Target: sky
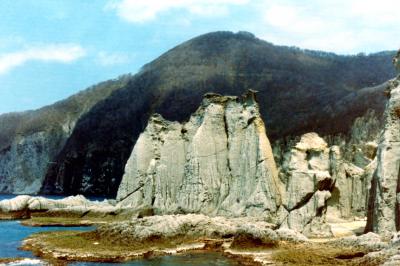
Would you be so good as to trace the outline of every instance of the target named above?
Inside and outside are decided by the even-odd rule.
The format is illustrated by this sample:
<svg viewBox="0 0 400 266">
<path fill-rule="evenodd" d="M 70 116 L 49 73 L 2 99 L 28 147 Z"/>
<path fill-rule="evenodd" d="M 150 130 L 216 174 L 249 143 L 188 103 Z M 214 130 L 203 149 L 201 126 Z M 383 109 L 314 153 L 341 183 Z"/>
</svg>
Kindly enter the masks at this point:
<svg viewBox="0 0 400 266">
<path fill-rule="evenodd" d="M 204 33 L 221 30 L 253 32 L 258 38 L 280 45 L 286 45 L 345 54 L 370 53 L 400 48 L 400 1 L 395 0 L 199 0 L 0 0 L 0 113 L 28 110 L 37 108 L 65 98 L 96 83 L 117 77 L 126 73 L 135 73 L 144 65 L 175 46 L 187 40 Z"/>
</svg>

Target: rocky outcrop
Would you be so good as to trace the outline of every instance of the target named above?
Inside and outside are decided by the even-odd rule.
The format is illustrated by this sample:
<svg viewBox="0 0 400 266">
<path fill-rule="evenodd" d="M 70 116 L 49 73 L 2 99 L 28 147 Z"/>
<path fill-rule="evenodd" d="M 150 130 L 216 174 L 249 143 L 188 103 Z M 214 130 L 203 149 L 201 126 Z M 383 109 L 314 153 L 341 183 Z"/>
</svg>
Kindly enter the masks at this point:
<svg viewBox="0 0 400 266">
<path fill-rule="evenodd" d="M 400 221 L 399 217 L 400 203 L 400 180 L 399 176 L 400 170 L 400 96 L 400 79 L 394 79 L 388 88 L 389 100 L 386 107 L 384 128 L 379 141 L 377 156 L 377 168 L 373 176 L 368 209 L 368 221 L 366 230 L 382 234 L 389 237 L 391 233 L 400 230 Z"/>
<path fill-rule="evenodd" d="M 151 118 L 145 131 L 140 136 L 127 163 L 124 176 L 118 191 L 117 199 L 121 201 L 121 205 L 139 208 L 150 205 L 158 214 L 175 213 L 203 213 L 209 215 L 244 216 L 263 216 L 274 220 L 281 202 L 281 187 L 271 149 L 253 92 L 249 91 L 244 97 L 227 97 L 214 94 L 206 94 L 201 107 L 193 114 L 188 122 L 183 124 L 166 121 L 160 115 L 155 115 Z"/>
<path fill-rule="evenodd" d="M 389 246 L 387 242 L 383 241 L 383 239 L 377 234 L 370 232 L 369 233 L 358 236 L 351 236 L 337 239 L 330 242 L 330 244 L 334 246 L 360 248 L 369 251 L 374 251 L 381 250 L 387 248 Z"/>
<path fill-rule="evenodd" d="M 305 236 L 292 230 L 286 229 L 273 230 L 273 225 L 266 222 L 263 219 L 251 217 L 232 218 L 220 217 L 211 217 L 200 214 L 188 214 L 184 215 L 167 215 L 147 217 L 139 219 L 136 218 L 129 221 L 109 224 L 101 226 L 96 230 L 96 234 L 106 239 L 112 239 L 117 242 L 128 243 L 130 242 L 143 243 L 156 240 L 172 240 L 181 238 L 186 240 L 204 238 L 236 238 L 238 239 L 247 236 L 253 239 L 263 240 L 266 245 L 280 241 L 304 242 L 308 240 Z"/>
<path fill-rule="evenodd" d="M 310 184 L 314 184 L 312 176 L 318 171 L 319 178 L 325 177 L 333 184 L 330 190 L 331 195 L 328 200 L 328 208 L 327 212 L 328 220 L 334 222 L 343 219 L 351 219 L 357 217 L 361 218 L 366 216 L 368 205 L 369 191 L 373 174 L 376 168 L 376 161 L 377 139 L 383 123 L 373 110 L 360 117 L 356 118 L 348 136 L 340 135 L 334 136 L 330 135 L 321 137 L 314 133 L 309 134 L 299 137 L 288 138 L 273 143 L 273 153 L 278 166 L 279 176 L 282 182 L 286 184 L 287 189 L 297 182 L 289 179 L 293 176 L 304 176 L 307 171 L 309 185 L 301 196 L 291 193 L 300 198 L 306 194 L 310 196 L 314 190 Z M 302 142 L 307 142 L 310 149 L 314 145 L 318 152 L 311 150 L 302 150 L 300 147 L 306 145 Z M 319 160 L 310 158 L 318 155 Z M 304 189 L 300 184 L 298 189 Z M 289 190 L 288 197 L 290 197 L 291 192 Z"/>
<path fill-rule="evenodd" d="M 368 198 L 372 175 L 376 167 L 376 161 L 371 161 L 365 168 L 361 168 L 350 162 L 345 159 L 339 147 L 334 145 L 330 149 L 330 172 L 335 181 L 332 191 L 332 198 L 328 201 L 329 206 L 328 211 L 329 216 L 334 219 L 334 217 L 348 219 L 354 217 L 365 217 L 366 215 Z"/>
<path fill-rule="evenodd" d="M 283 201 L 282 214 L 284 218 L 281 227 L 287 227 L 292 228 L 300 232 L 304 232 L 308 235 L 330 235 L 329 227 L 325 225 L 325 216 L 327 204 L 327 200 L 331 197 L 331 191 L 334 184 L 334 180 L 329 172 L 330 167 L 329 162 L 329 150 L 326 142 L 315 133 L 309 133 L 302 136 L 299 142 L 286 154 L 280 174 L 286 187 L 286 196 Z"/>
<path fill-rule="evenodd" d="M 141 134 L 126 165 L 124 177 L 119 188 L 117 199 L 122 206 L 134 209 L 152 209 L 156 214 L 201 213 L 213 216 L 220 215 L 231 217 L 250 216 L 265 217 L 282 228 L 290 228 L 314 237 L 325 237 L 333 235 L 326 220 L 348 219 L 355 216 L 364 217 L 371 177 L 376 165 L 374 158 L 376 145 L 372 142 L 364 143 L 365 139 L 371 139 L 375 133 L 377 123 L 373 114 L 365 118 L 360 118 L 354 127 L 354 136 L 351 140 L 353 149 L 348 150 L 336 145 L 329 147 L 326 141 L 315 133 L 304 134 L 297 143 L 293 141 L 292 148 L 286 152 L 281 151 L 279 178 L 263 122 L 260 117 L 254 93 L 250 92 L 243 98 L 206 94 L 201 106 L 186 123 L 170 122 L 157 115 L 152 116 L 145 131 Z M 348 161 L 345 155 L 353 159 Z M 362 125 L 364 120 L 370 122 Z"/>
<path fill-rule="evenodd" d="M 84 213 L 89 211 L 93 211 L 105 213 L 110 212 L 118 210 L 115 205 L 106 200 L 101 202 L 97 201 L 91 201 L 87 199 L 81 195 L 76 196 L 72 196 L 61 199 L 50 199 L 43 197 L 37 197 L 22 195 L 8 200 L 4 200 L 0 201 L 0 214 L 4 214 L 16 212 L 34 212 L 57 211 L 63 210 L 65 213 L 78 211 Z"/>
<path fill-rule="evenodd" d="M 326 141 L 315 133 L 304 134 L 296 143 L 296 139 L 289 141 L 286 148 L 281 145 L 276 146 L 275 156 L 280 162 L 279 175 L 280 179 L 285 185 L 286 194 L 280 213 L 284 218 L 281 226 L 295 229 L 309 236 L 331 236 L 331 229 L 326 225 L 326 221 L 337 222 L 346 219 L 352 219 L 356 217 L 365 217 L 367 208 L 367 202 L 372 175 L 376 167 L 376 160 L 372 160 L 375 155 L 375 146 L 373 142 L 364 143 L 361 139 L 371 139 L 375 134 L 366 132 L 375 132 L 373 122 L 370 126 L 364 125 L 364 129 L 369 126 L 369 130 L 363 130 L 358 126 L 357 135 L 360 139 L 353 138 L 347 143 L 353 143 L 351 151 L 346 150 L 345 142 L 339 139 L 332 140 L 340 145 L 333 145 L 329 147 Z M 356 166 L 357 161 L 362 167 L 366 162 L 370 163 L 363 168 Z"/>
</svg>

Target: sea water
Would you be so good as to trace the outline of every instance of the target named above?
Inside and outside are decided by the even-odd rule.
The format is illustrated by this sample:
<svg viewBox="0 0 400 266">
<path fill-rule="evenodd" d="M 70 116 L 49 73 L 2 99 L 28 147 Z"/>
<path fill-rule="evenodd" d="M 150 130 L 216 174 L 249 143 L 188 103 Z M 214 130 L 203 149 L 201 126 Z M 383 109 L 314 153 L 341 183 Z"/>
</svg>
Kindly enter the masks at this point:
<svg viewBox="0 0 400 266">
<path fill-rule="evenodd" d="M 8 264 L 9 265 L 42 265 L 41 261 L 34 257 L 32 253 L 27 251 L 23 251 L 18 249 L 21 245 L 23 239 L 34 233 L 46 231 L 75 230 L 85 231 L 94 229 L 94 227 L 29 227 L 21 225 L 19 221 L 0 221 L 0 258 L 12 258 L 17 257 L 30 258 L 30 259 L 20 263 Z M 172 256 L 165 256 L 146 259 L 142 259 L 124 263 L 90 263 L 80 262 L 72 263 L 69 265 L 78 266 L 109 266 L 113 265 L 148 266 L 179 266 L 183 265 L 204 266 L 227 266 L 240 265 L 232 260 L 225 257 L 218 253 L 195 253 L 193 254 L 187 254 Z M 0 195 L 0 200 L 16 197 L 14 195 Z"/>
</svg>

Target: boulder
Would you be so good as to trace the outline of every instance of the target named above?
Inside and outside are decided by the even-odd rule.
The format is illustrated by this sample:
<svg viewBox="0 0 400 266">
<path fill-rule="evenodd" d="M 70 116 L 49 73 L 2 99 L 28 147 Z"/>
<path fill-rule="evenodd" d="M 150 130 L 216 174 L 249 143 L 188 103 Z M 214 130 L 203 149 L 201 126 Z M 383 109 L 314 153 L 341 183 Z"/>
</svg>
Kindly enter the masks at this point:
<svg viewBox="0 0 400 266">
<path fill-rule="evenodd" d="M 284 228 L 280 228 L 275 231 L 277 233 L 279 241 L 285 241 L 295 243 L 300 243 L 308 241 L 308 238 L 299 232 L 292 229 Z"/>
<path fill-rule="evenodd" d="M 237 229 L 232 242 L 231 248 L 242 248 L 240 249 L 259 247 L 274 247 L 278 245 L 279 239 L 278 234 L 270 228 L 261 228 L 253 224 L 243 224 Z"/>
</svg>

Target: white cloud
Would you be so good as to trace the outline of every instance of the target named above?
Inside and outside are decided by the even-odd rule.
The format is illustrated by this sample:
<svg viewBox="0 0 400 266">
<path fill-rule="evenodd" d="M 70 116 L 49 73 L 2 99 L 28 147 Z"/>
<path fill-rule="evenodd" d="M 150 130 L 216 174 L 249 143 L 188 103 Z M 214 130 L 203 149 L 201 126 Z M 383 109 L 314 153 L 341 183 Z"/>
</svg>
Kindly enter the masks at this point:
<svg viewBox="0 0 400 266">
<path fill-rule="evenodd" d="M 108 3 L 106 9 L 115 10 L 120 17 L 128 22 L 139 23 L 147 22 L 155 19 L 160 13 L 164 13 L 173 10 L 183 10 L 193 15 L 208 16 L 215 16 L 226 15 L 229 11 L 229 7 L 235 5 L 243 5 L 249 2 L 249 0 L 161 0 L 115 0 Z"/>
<path fill-rule="evenodd" d="M 102 66 L 111 66 L 123 64 L 127 63 L 131 60 L 133 56 L 125 53 L 121 53 L 113 52 L 113 53 L 102 51 L 97 54 L 97 56 L 96 61 Z"/>
<path fill-rule="evenodd" d="M 400 6 L 400 1 L 396 0 L 326 0 L 322 1 L 316 0 L 301 1 L 293 0 L 264 0 L 262 4 L 257 7 L 261 10 L 263 23 L 265 27 L 257 33 L 267 40 L 281 44 L 294 45 L 305 48 L 331 51 L 341 53 L 354 53 L 363 50 L 374 50 L 373 46 L 381 49 L 396 49 L 400 44 L 400 35 L 395 34 L 400 24 L 400 18 L 399 14 Z"/>
<path fill-rule="evenodd" d="M 20 51 L 3 54 L 0 54 L 0 75 L 10 71 L 15 68 L 24 64 L 29 61 L 38 61 L 53 62 L 68 63 L 76 60 L 84 56 L 86 52 L 83 48 L 78 45 L 70 44 L 51 44 L 53 45 L 36 46 L 21 50 Z"/>
</svg>

